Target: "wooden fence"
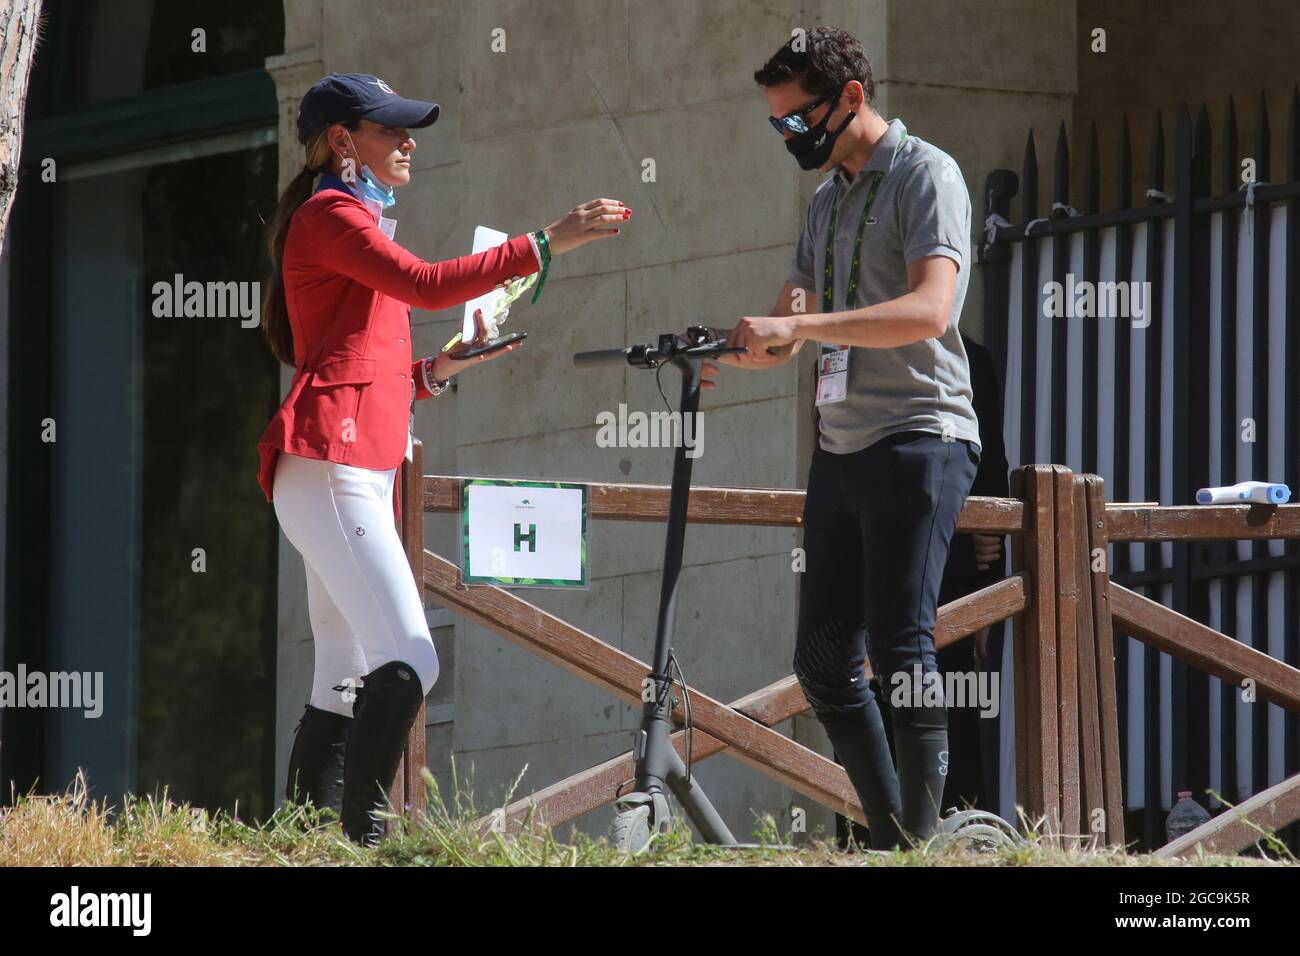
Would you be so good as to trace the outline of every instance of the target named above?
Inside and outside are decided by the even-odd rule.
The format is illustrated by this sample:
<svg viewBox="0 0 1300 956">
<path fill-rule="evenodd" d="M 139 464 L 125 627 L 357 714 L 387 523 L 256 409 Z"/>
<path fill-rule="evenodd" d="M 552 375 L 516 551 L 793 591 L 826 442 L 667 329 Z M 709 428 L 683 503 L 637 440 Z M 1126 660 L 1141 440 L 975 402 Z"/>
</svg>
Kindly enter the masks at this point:
<svg viewBox="0 0 1300 956">
<path fill-rule="evenodd" d="M 1172 507 L 1107 503 L 1099 476 L 1074 474 L 1062 466 L 1032 465 L 1013 471 L 1010 498 L 969 497 L 959 517 L 957 531 L 1012 535 L 1012 572 L 1007 578 L 940 608 L 934 638 L 940 648 L 1009 617 L 1013 622 L 1018 802 L 1035 831 L 1064 846 L 1125 844 L 1113 634 L 1117 629 L 1241 689 L 1262 707 L 1266 701 L 1300 714 L 1300 670 L 1110 581 L 1111 544 L 1127 542 L 1300 539 L 1300 505 L 1232 505 Z M 648 665 L 500 587 L 464 585 L 458 565 L 423 548 L 424 512 L 459 512 L 463 477 L 422 475 L 422 446 L 416 442 L 414 462 L 402 466 L 403 536 L 416 580 L 431 600 L 633 705 L 638 703 Z M 793 675 L 725 704 L 691 687 L 695 761 L 723 752 L 833 811 L 866 822 L 843 768 L 772 729 L 810 708 Z M 554 827 L 613 801 L 618 786 L 633 775 L 630 750 L 514 802 L 490 823 L 516 830 L 527 820 Z M 1300 775 L 1223 815 L 1161 852 L 1190 854 L 1200 845 L 1232 853 L 1255 843 L 1260 825 L 1276 828 L 1300 818 Z M 801 490 L 696 487 L 690 493 L 688 520 L 700 524 L 800 526 L 804 495 Z M 668 486 L 592 482 L 588 483 L 591 520 L 667 521 Z M 418 772 L 426 762 L 422 711 L 390 797 L 394 806 L 424 807 Z M 685 757 L 685 731 L 677 731 L 673 743 Z"/>
</svg>

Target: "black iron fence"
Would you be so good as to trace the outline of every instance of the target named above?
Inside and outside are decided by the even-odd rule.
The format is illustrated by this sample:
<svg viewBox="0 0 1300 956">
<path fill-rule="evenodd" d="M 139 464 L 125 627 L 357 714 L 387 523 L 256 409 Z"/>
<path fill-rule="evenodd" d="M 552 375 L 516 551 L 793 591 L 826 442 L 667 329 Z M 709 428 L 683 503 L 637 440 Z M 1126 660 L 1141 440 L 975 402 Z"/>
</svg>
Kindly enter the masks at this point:
<svg viewBox="0 0 1300 956">
<path fill-rule="evenodd" d="M 1089 133 L 1083 189 L 1071 191 L 1071 152 L 1063 123 L 1055 147 L 1051 210 L 1039 210 L 1039 161 L 1031 131 L 1021 173 L 997 169 L 986 179 L 984 236 L 981 248 L 986 343 L 997 360 L 1006 395 L 1004 425 L 1009 464 L 1056 463 L 1104 477 L 1108 500 L 1191 504 L 1198 488 L 1253 479 L 1283 481 L 1300 493 L 1300 96 L 1291 96 L 1285 132 L 1285 175 L 1272 183 L 1268 106 L 1261 96 L 1252 144 L 1240 148 L 1233 102 L 1227 104 L 1218 176 L 1211 168 L 1211 121 L 1204 105 L 1194 119 L 1184 107 L 1174 122 L 1173 183 L 1167 186 L 1164 124 L 1157 114 L 1149 137 L 1147 174 L 1137 206 L 1132 144 L 1126 119 L 1117 148 L 1117 202 L 1101 213 L 1102 148 L 1094 125 Z M 1227 686 L 1117 632 L 1116 657 L 1128 833 L 1152 847 L 1164 843 L 1164 816 L 1179 790 L 1192 790 L 1203 804 L 1209 789 L 1233 804 L 1300 770 L 1300 721 L 1275 706 L 1251 701 L 1249 688 Z M 1110 548 L 1115 580 L 1294 666 L 1300 663 L 1300 548 L 1293 542 L 1123 544 Z M 1009 221 L 1019 193 L 1019 224 Z"/>
</svg>

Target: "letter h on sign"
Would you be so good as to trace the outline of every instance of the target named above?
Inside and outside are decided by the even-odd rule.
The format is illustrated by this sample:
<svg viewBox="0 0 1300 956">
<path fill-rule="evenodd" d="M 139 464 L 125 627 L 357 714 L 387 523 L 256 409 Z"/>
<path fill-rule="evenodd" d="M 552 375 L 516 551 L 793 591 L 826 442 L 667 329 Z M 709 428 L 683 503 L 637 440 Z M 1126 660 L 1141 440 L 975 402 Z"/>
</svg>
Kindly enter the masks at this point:
<svg viewBox="0 0 1300 956">
<path fill-rule="evenodd" d="M 536 528 L 535 524 L 530 524 L 528 533 L 523 535 L 521 524 L 514 524 L 514 551 L 521 551 L 520 544 L 527 540 L 530 553 L 535 553 L 536 539 Z"/>
</svg>

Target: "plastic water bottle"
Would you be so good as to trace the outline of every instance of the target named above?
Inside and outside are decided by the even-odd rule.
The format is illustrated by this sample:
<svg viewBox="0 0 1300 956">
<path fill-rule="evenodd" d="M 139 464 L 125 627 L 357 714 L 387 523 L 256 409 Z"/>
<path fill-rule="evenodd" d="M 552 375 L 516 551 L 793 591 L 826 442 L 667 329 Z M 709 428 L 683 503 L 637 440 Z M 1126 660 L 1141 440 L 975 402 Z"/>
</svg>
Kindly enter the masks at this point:
<svg viewBox="0 0 1300 956">
<path fill-rule="evenodd" d="M 1168 815 L 1166 823 L 1166 832 L 1168 843 L 1186 834 L 1211 819 L 1210 813 L 1192 798 L 1192 791 L 1178 791 L 1178 800 Z"/>
</svg>

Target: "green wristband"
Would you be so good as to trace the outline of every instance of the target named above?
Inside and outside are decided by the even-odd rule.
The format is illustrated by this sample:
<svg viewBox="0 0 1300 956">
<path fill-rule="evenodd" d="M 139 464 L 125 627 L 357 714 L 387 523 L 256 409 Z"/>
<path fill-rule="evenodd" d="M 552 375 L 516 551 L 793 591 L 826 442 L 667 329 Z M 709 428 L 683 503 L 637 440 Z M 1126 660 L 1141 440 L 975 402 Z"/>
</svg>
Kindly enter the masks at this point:
<svg viewBox="0 0 1300 956">
<path fill-rule="evenodd" d="M 551 255 L 548 238 L 544 228 L 532 234 L 541 253 L 541 268 L 536 287 L 530 303 L 535 303 L 539 297 L 546 278 L 551 260 Z"/>
</svg>

